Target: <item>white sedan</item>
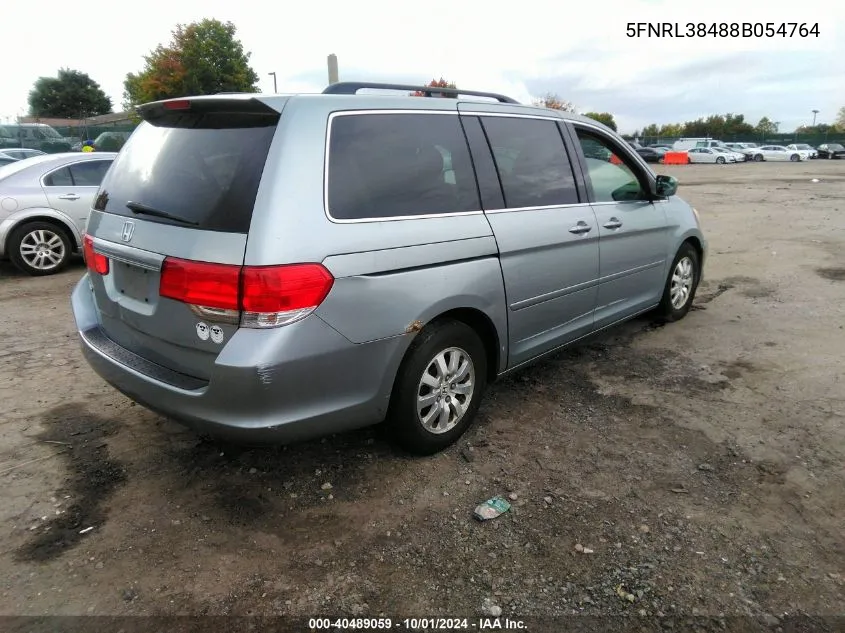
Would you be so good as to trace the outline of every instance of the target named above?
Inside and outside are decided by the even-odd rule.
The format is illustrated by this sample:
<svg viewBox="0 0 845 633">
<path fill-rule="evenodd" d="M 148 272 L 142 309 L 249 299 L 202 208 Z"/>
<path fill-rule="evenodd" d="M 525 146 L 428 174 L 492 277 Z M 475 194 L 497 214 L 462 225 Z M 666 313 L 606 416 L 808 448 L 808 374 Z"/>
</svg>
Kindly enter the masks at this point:
<svg viewBox="0 0 845 633">
<path fill-rule="evenodd" d="M 746 155 L 742 152 L 737 150 L 726 147 L 715 147 L 711 149 L 724 154 L 733 156 L 735 158 L 735 162 L 745 162 L 747 159 Z"/>
<path fill-rule="evenodd" d="M 797 151 L 805 160 L 809 159 L 813 159 L 817 158 L 817 150 L 808 144 L 791 144 L 786 146 L 787 149 Z"/>
<path fill-rule="evenodd" d="M 797 162 L 804 159 L 798 151 L 788 149 L 787 147 L 775 145 L 768 145 L 758 148 L 766 161 L 788 161 Z"/>
<path fill-rule="evenodd" d="M 715 163 L 720 164 L 733 163 L 738 162 L 733 153 L 718 151 L 719 148 L 696 147 L 692 148 L 687 151 L 690 163 Z"/>
</svg>

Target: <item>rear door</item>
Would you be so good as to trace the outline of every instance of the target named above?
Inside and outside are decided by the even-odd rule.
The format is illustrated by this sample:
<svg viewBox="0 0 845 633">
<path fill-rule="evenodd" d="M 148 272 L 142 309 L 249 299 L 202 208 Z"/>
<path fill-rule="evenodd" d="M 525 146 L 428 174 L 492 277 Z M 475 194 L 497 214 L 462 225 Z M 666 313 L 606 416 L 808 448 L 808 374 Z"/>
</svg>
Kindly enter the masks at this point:
<svg viewBox="0 0 845 633">
<path fill-rule="evenodd" d="M 239 326 L 238 297 L 241 270 L 249 229 L 266 161 L 281 112 L 256 99 L 235 97 L 164 102 L 141 107 L 140 112 L 145 121 L 138 127 L 115 160 L 98 193 L 88 225 L 94 251 L 108 259 L 107 274 L 91 273 L 93 290 L 101 321 L 101 334 L 147 360 L 192 377 L 208 379 L 218 353 Z"/>
<path fill-rule="evenodd" d="M 557 119 L 478 114 L 482 116 L 462 115 L 480 183 L 490 180 L 484 170 L 492 149 L 492 179 L 502 183 L 498 201 L 485 195 L 484 208 L 498 244 L 508 306 L 509 366 L 513 367 L 586 334 L 592 329 L 598 271 L 598 230 L 594 213 L 582 196 Z"/>
<path fill-rule="evenodd" d="M 98 160 L 89 160 L 68 164 L 45 175 L 42 179 L 42 185 L 51 207 L 61 211 L 73 220 L 80 232 L 84 231 L 85 225 L 97 191 L 105 175 L 112 163 L 112 158 Z"/>
</svg>

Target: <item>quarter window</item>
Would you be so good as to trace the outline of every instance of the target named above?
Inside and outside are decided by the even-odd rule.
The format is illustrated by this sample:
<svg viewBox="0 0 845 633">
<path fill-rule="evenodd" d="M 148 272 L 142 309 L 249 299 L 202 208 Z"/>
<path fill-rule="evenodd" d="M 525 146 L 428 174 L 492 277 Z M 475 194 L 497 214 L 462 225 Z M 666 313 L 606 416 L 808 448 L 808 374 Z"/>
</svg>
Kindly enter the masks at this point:
<svg viewBox="0 0 845 633">
<path fill-rule="evenodd" d="M 457 114 L 420 114 L 387 113 L 379 114 L 342 115 L 333 119 L 330 133 L 328 179 L 328 211 L 333 218 L 342 220 L 390 218 L 477 211 L 481 208 L 469 151 Z"/>
<path fill-rule="evenodd" d="M 507 208 L 517 208 L 551 206 L 578 203 L 578 197 L 571 164 L 556 122 L 548 120 L 508 117 L 489 117 L 482 117 L 483 125 L 492 149 L 503 190 Z"/>
<path fill-rule="evenodd" d="M 51 173 L 44 180 L 44 184 L 47 186 L 57 186 L 66 187 L 73 186 L 73 181 L 69 167 L 64 167 Z"/>
<path fill-rule="evenodd" d="M 618 202 L 644 200 L 648 199 L 647 193 L 641 184 L 634 169 L 630 166 L 628 157 L 617 152 L 612 143 L 605 138 L 582 129 L 576 129 L 577 135 L 584 154 L 589 178 L 591 182 L 595 202 Z M 706 149 L 702 148 L 697 151 L 704 153 L 711 153 Z"/>
</svg>

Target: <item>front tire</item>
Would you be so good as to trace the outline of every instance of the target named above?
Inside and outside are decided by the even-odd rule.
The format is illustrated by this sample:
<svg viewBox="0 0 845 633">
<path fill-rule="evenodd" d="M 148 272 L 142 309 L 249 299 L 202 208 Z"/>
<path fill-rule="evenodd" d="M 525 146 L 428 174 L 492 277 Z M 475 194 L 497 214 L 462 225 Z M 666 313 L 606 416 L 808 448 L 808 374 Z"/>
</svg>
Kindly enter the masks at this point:
<svg viewBox="0 0 845 633">
<path fill-rule="evenodd" d="M 71 243 L 65 232 L 55 225 L 48 222 L 40 222 L 36 221 L 22 225 L 13 231 L 9 240 L 9 256 L 12 262 L 19 270 L 32 276 L 43 276 L 58 273 L 68 265 L 71 254 Z"/>
<path fill-rule="evenodd" d="M 673 260 L 660 303 L 656 311 L 658 317 L 664 322 L 673 322 L 684 318 L 690 309 L 701 277 L 700 262 L 697 250 L 687 241 L 681 247 Z"/>
<path fill-rule="evenodd" d="M 725 164 L 725 158 L 720 156 L 721 157 L 717 157 L 716 162 L 718 164 Z"/>
<path fill-rule="evenodd" d="M 800 156 L 796 154 L 792 154 L 790 157 L 790 161 L 793 162 L 797 162 L 800 160 Z"/>
<path fill-rule="evenodd" d="M 764 159 L 762 155 L 760 154 L 754 156 L 754 161 L 757 162 L 762 162 Z"/>
<path fill-rule="evenodd" d="M 477 333 L 465 323 L 455 320 L 445 320 L 429 324 L 419 333 L 409 348 L 397 374 L 387 416 L 387 427 L 398 445 L 409 452 L 419 455 L 429 455 L 439 452 L 457 441 L 471 425 L 476 415 L 487 382 L 488 360 L 484 345 Z"/>
</svg>

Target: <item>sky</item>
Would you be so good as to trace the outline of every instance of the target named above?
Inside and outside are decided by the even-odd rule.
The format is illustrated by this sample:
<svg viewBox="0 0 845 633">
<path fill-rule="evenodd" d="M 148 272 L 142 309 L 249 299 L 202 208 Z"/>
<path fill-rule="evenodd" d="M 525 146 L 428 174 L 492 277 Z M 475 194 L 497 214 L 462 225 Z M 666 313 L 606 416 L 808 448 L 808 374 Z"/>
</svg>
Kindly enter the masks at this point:
<svg viewBox="0 0 845 633">
<path fill-rule="evenodd" d="M 332 53 L 338 56 L 340 79 L 418 83 L 442 76 L 463 88 L 505 93 L 526 104 L 550 91 L 575 104 L 578 111 L 612 112 L 622 132 L 631 132 L 648 124 L 681 122 L 716 113 L 741 113 L 754 124 L 763 116 L 779 122 L 782 132 L 812 122 L 814 108 L 819 123 L 833 122 L 845 99 L 845 3 L 833 0 L 815 2 L 727 0 L 684 2 L 665 0 L 597 0 L 581 4 L 542 0 L 523 4 L 434 0 L 418 3 L 376 0 L 300 2 L 290 5 L 245 0 L 152 0 L 130 7 L 131 17 L 123 19 L 113 1 L 86 0 L 83 22 L 76 11 L 68 14 L 56 0 L 47 0 L 41 6 L 35 47 L 31 29 L 6 29 L 3 36 L 5 51 L 27 51 L 24 55 L 3 58 L 0 120 L 26 114 L 28 92 L 38 76 L 54 76 L 62 66 L 85 72 L 98 82 L 120 111 L 125 74 L 143 69 L 143 56 L 158 44 L 169 41 L 172 27 L 209 17 L 233 22 L 260 80 L 260 90 L 272 93 L 274 71 L 279 92 L 321 92 L 327 83 L 326 56 Z M 683 32 L 687 23 L 758 22 L 819 24 L 819 37 L 679 38 L 627 37 L 628 23 L 677 23 Z M 4 23 L 22 24 L 31 22 L 31 8 L 24 2 L 4 7 Z"/>
</svg>

